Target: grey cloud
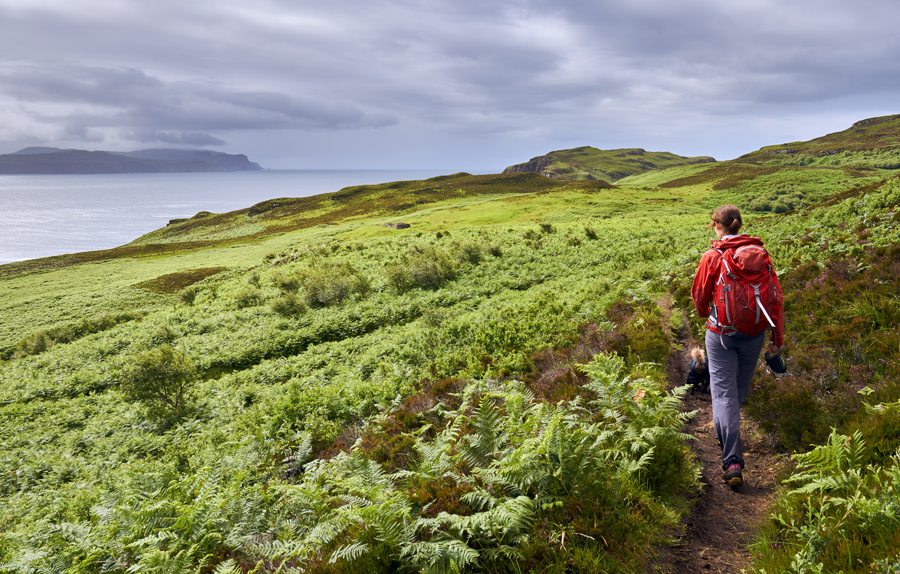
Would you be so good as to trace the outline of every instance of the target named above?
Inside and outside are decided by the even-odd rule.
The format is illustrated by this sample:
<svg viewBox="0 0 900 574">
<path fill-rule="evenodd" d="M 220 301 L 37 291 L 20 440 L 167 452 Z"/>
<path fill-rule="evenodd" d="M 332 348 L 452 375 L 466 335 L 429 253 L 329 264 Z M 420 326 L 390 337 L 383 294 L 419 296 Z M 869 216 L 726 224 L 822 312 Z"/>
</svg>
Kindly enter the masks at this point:
<svg viewBox="0 0 900 574">
<path fill-rule="evenodd" d="M 222 146 L 227 143 L 223 140 L 204 133 L 191 132 L 183 133 L 159 131 L 142 130 L 120 131 L 119 133 L 120 137 L 125 140 L 146 143 L 160 143 L 195 146 Z"/>
<path fill-rule="evenodd" d="M 90 128 L 122 127 L 131 139 L 200 145 L 221 145 L 223 140 L 207 134 L 191 134 L 190 131 L 219 132 L 290 129 L 313 130 L 354 129 L 385 126 L 397 122 L 392 115 L 381 112 L 367 113 L 350 103 L 290 95 L 276 92 L 244 91 L 218 84 L 189 81 L 165 82 L 140 70 L 55 64 L 51 66 L 17 66 L 0 77 L 0 92 L 32 106 L 31 119 L 44 123 L 54 123 L 65 127 L 67 133 L 82 141 L 95 141 L 84 136 Z M 69 107 L 61 112 L 58 105 L 42 112 L 41 103 L 64 104 Z"/>
<path fill-rule="evenodd" d="M 843 111 L 850 101 L 869 99 L 877 109 L 894 107 L 900 87 L 900 37 L 894 29 L 900 17 L 900 4 L 878 0 L 821 0 L 722 2 L 718 0 L 561 0 L 551 3 L 528 0 L 335 0 L 331 2 L 204 0 L 193 2 L 123 0 L 113 12 L 89 0 L 70 5 L 33 0 L 25 8 L 0 7 L 0 95 L 0 105 L 18 105 L 16 133 L 28 132 L 28 126 L 58 126 L 74 138 L 119 137 L 222 142 L 239 145 L 245 134 L 259 131 L 302 134 L 311 138 L 335 131 L 349 131 L 348 138 L 360 137 L 360 128 L 382 128 L 364 138 L 375 141 L 380 133 L 402 134 L 408 140 L 444 137 L 481 146 L 514 138 L 599 144 L 591 138 L 630 138 L 629 144 L 647 147 L 639 138 L 695 138 L 698 124 Z"/>
</svg>

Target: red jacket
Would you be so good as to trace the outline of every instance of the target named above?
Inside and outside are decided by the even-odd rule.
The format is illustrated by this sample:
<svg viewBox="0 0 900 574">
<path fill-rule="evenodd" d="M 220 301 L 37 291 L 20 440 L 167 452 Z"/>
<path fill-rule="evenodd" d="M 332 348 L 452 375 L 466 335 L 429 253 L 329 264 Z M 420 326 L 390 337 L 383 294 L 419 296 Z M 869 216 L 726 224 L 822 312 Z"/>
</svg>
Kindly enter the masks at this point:
<svg viewBox="0 0 900 574">
<path fill-rule="evenodd" d="M 692 285 L 691 293 L 697 313 L 700 317 L 708 317 L 710 313 L 710 302 L 714 294 L 716 282 L 721 272 L 722 258 L 715 249 L 724 250 L 731 248 L 737 248 L 747 245 L 764 245 L 759 238 L 746 235 L 740 235 L 712 242 L 713 249 L 706 252 L 702 257 Z M 770 315 L 776 327 L 770 334 L 772 341 L 779 347 L 784 346 L 784 319 L 783 300 L 780 284 L 775 276 L 775 282 L 778 295 L 775 311 Z M 707 322 L 707 328 L 713 332 L 721 333 L 721 329 Z"/>
</svg>

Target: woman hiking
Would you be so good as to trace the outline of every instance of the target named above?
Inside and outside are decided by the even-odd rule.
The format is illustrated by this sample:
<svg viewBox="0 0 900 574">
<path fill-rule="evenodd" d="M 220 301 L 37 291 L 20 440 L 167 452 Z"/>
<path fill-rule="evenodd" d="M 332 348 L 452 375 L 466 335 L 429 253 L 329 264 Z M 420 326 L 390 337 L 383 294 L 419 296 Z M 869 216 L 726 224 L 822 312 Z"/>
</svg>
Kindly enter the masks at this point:
<svg viewBox="0 0 900 574">
<path fill-rule="evenodd" d="M 712 248 L 702 255 L 691 292 L 698 316 L 707 318 L 705 340 L 709 373 L 714 425 L 722 450 L 722 460 L 725 482 L 734 487 L 742 486 L 744 462 L 740 437 L 740 409 L 746 399 L 754 372 L 768 332 L 771 340 L 767 356 L 780 354 L 783 343 L 783 300 L 780 285 L 768 254 L 759 238 L 741 234 L 742 220 L 739 209 L 733 205 L 723 205 L 711 216 L 717 239 L 712 242 Z"/>
</svg>

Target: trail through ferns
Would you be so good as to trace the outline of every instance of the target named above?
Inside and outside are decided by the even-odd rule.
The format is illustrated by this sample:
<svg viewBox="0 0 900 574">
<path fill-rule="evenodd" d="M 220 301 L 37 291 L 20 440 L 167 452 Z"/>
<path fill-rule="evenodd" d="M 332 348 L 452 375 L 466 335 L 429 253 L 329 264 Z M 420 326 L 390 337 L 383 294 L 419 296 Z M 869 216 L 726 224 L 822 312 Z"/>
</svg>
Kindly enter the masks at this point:
<svg viewBox="0 0 900 574">
<path fill-rule="evenodd" d="M 714 431 L 710 395 L 698 392 L 687 396 L 683 404 L 684 411 L 697 411 L 696 415 L 688 424 L 684 432 L 694 435 L 698 439 L 692 443 L 695 458 L 702 464 L 701 491 L 697 493 L 691 512 L 683 520 L 681 533 L 676 536 L 678 542 L 662 550 L 655 565 L 658 569 L 673 574 L 684 574 L 701 572 L 720 573 L 738 573 L 752 568 L 754 558 L 748 547 L 755 537 L 759 523 L 765 518 L 774 501 L 779 460 L 775 455 L 770 439 L 745 413 L 742 417 L 742 438 L 745 459 L 744 484 L 740 489 L 734 490 L 724 482 L 721 467 L 721 451 Z M 670 388 L 683 385 L 686 380 L 691 348 L 702 345 L 691 337 L 688 328 L 678 334 L 681 350 L 670 355 L 667 365 Z M 670 306 L 660 303 L 664 309 Z"/>
</svg>

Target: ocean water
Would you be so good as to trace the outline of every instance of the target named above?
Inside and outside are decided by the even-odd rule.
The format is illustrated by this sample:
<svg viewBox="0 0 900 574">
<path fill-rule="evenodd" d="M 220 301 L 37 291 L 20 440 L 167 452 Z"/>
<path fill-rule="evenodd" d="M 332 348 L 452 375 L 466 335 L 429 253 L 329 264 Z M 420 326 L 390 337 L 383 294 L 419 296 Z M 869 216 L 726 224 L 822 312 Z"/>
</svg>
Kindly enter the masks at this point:
<svg viewBox="0 0 900 574">
<path fill-rule="evenodd" d="M 461 170 L 364 170 L 342 171 L 310 170 L 266 170 L 249 172 L 203 173 L 66 175 L 0 175 L 0 264 L 55 255 L 111 248 L 126 244 L 144 234 L 165 226 L 170 219 L 190 217 L 201 211 L 220 213 L 245 208 L 264 200 L 285 197 L 302 197 L 333 192 L 348 186 L 427 178 L 456 172 Z"/>
</svg>

